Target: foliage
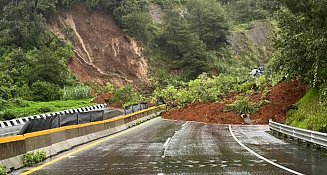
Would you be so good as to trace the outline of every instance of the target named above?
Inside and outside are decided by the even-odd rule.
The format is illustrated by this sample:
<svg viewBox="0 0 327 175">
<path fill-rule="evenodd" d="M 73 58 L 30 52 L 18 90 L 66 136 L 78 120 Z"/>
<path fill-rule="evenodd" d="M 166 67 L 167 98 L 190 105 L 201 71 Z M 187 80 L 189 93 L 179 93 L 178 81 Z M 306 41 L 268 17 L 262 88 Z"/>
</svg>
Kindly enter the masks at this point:
<svg viewBox="0 0 327 175">
<path fill-rule="evenodd" d="M 238 114 L 251 114 L 255 112 L 255 105 L 250 102 L 248 97 L 243 96 L 239 96 L 236 101 L 232 104 L 231 105 L 227 105 L 225 109 L 227 111 L 233 111 Z"/>
<path fill-rule="evenodd" d="M 222 99 L 222 97 L 226 95 L 232 91 L 236 91 L 242 86 L 242 82 L 247 81 L 247 78 L 242 76 L 242 71 L 238 72 L 234 72 L 230 74 L 226 75 L 222 75 L 210 77 L 206 74 L 201 74 L 197 79 L 186 82 L 188 83 L 182 82 L 175 84 L 176 85 L 171 84 L 164 88 L 159 87 L 154 91 L 153 95 L 154 99 L 153 100 L 157 99 L 161 97 L 168 103 L 174 105 L 172 106 L 184 107 L 189 104 L 196 102 L 216 102 Z M 248 78 L 250 78 L 247 74 Z"/>
<path fill-rule="evenodd" d="M 46 158 L 46 153 L 43 151 L 36 151 L 35 153 L 33 152 L 28 152 L 23 155 L 23 162 L 24 166 L 31 166 L 35 164 L 39 163 L 45 160 Z"/>
<path fill-rule="evenodd" d="M 262 75 L 258 77 L 256 81 L 256 87 L 259 91 L 263 91 L 264 90 L 267 88 L 267 83 L 268 85 L 267 79 L 265 75 Z"/>
<path fill-rule="evenodd" d="M 323 25 L 327 18 L 327 3 L 324 1 L 314 1 L 312 0 L 296 2 L 292 0 L 281 1 L 285 7 L 279 11 L 276 17 L 279 29 L 278 36 L 275 42 L 275 46 L 278 50 L 275 57 L 271 62 L 272 67 L 275 72 L 283 71 L 287 73 L 291 78 L 300 77 L 312 86 L 318 88 L 325 83 L 327 75 L 327 52 L 325 48 L 327 47 L 327 31 L 326 25 Z"/>
<path fill-rule="evenodd" d="M 237 23 L 247 23 L 251 21 L 256 20 L 265 19 L 272 16 L 274 12 L 278 10 L 280 5 L 278 1 L 279 0 L 259 0 L 261 1 L 255 0 L 219 0 L 224 6 L 227 10 L 232 20 Z"/>
<path fill-rule="evenodd" d="M 31 87 L 31 89 L 33 97 L 33 101 L 50 101 L 59 100 L 61 97 L 60 88 L 57 86 L 48 82 L 38 81 L 34 83 L 33 83 Z"/>
<path fill-rule="evenodd" d="M 72 100 L 87 99 L 91 97 L 90 94 L 90 88 L 89 86 L 77 85 L 76 86 L 64 87 L 63 92 L 63 100 Z"/>
<path fill-rule="evenodd" d="M 321 87 L 319 91 L 320 97 L 320 102 L 324 104 L 325 105 L 327 105 L 327 84 L 325 84 L 322 86 Z"/>
<path fill-rule="evenodd" d="M 319 91 L 316 89 L 310 89 L 303 98 L 299 101 L 297 105 L 298 109 L 294 109 L 290 110 L 287 114 L 287 124 L 305 129 L 308 129 L 323 132 L 327 132 L 327 116 L 326 118 L 327 110 L 327 106 L 319 101 Z"/>
<path fill-rule="evenodd" d="M 20 1 L 9 1 L 1 4 L 0 27 L 0 64 L 1 68 L 0 73 L 0 101 L 7 101 L 11 99 L 21 98 L 27 100 L 51 100 L 60 98 L 56 92 L 50 97 L 44 98 L 45 94 L 41 95 L 44 97 L 33 97 L 36 91 L 35 86 L 42 86 L 38 81 L 43 82 L 42 87 L 45 87 L 49 84 L 54 84 L 60 88 L 71 82 L 71 77 L 67 70 L 67 61 L 73 54 L 71 46 L 52 35 L 47 29 L 45 17 L 54 14 L 56 11 L 57 0 L 34 0 L 30 1 L 24 0 Z M 51 94 L 53 91 L 47 93 Z"/>
<path fill-rule="evenodd" d="M 56 112 L 64 110 L 77 108 L 89 106 L 94 105 L 94 103 L 90 103 L 90 99 L 85 99 L 83 100 L 73 100 L 59 101 L 43 102 L 39 102 L 23 101 L 21 105 L 17 104 L 15 104 L 11 101 L 6 104 L 5 110 L 2 111 L 2 114 L 0 111 L 0 120 L 8 118 L 8 117 L 13 118 L 25 117 L 27 116 L 39 114 L 45 112 L 43 111 L 52 112 Z"/>
<path fill-rule="evenodd" d="M 0 175 L 6 175 L 7 174 L 6 167 L 5 166 L 0 164 Z"/>
<path fill-rule="evenodd" d="M 133 90 L 131 86 L 127 85 L 128 86 L 123 86 L 119 88 L 114 88 L 112 92 L 112 97 L 109 101 L 109 103 L 112 103 L 121 105 L 125 107 L 128 106 L 135 104 L 137 104 L 145 101 L 145 97 L 144 97 L 139 93 L 134 90 Z"/>
</svg>

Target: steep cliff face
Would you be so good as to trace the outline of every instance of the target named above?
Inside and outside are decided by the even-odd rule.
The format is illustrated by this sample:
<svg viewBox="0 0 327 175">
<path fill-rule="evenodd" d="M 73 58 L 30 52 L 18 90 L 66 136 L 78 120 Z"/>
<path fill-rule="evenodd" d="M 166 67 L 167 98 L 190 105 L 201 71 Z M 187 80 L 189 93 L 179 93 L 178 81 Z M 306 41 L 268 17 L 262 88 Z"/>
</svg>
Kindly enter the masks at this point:
<svg viewBox="0 0 327 175">
<path fill-rule="evenodd" d="M 250 55 L 258 60 L 259 63 L 263 64 L 267 63 L 273 52 L 272 42 L 273 30 L 272 24 L 266 21 L 255 21 L 250 25 L 248 30 L 232 32 L 231 33 L 228 37 L 228 41 L 232 50 L 233 50 L 235 56 L 236 55 Z"/>
<path fill-rule="evenodd" d="M 133 38 L 130 38 L 124 34 L 114 22 L 111 16 L 101 11 L 89 11 L 82 5 L 76 5 L 70 9 L 59 13 L 48 20 L 48 26 L 51 32 L 59 38 L 68 40 L 72 43 L 74 50 L 74 56 L 69 62 L 69 69 L 81 82 L 98 83 L 102 84 L 109 82 L 115 85 L 120 86 L 127 84 L 131 84 L 137 87 L 146 86 L 148 83 L 148 65 L 145 58 L 142 55 L 142 49 Z"/>
</svg>

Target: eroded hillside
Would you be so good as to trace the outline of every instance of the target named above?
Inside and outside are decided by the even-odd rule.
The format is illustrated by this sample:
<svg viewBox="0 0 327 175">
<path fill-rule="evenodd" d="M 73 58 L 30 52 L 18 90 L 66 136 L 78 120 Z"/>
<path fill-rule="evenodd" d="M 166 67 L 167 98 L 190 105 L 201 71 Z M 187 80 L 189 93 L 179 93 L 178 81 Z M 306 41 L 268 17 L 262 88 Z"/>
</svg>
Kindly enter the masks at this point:
<svg viewBox="0 0 327 175">
<path fill-rule="evenodd" d="M 98 83 L 102 84 L 109 82 L 115 85 L 120 86 L 127 84 L 133 84 L 136 88 L 148 84 L 148 79 L 147 75 L 148 71 L 148 66 L 146 60 L 142 55 L 142 49 L 133 38 L 130 38 L 123 33 L 108 14 L 102 11 L 88 11 L 83 5 L 76 5 L 68 10 L 59 12 L 58 15 L 52 16 L 48 22 L 48 26 L 51 32 L 59 38 L 71 41 L 74 48 L 74 56 L 69 62 L 69 69 L 81 82 Z"/>
<path fill-rule="evenodd" d="M 228 42 L 230 45 L 233 51 L 234 55 L 250 55 L 256 57 L 261 64 L 263 64 L 267 63 L 270 57 L 273 52 L 272 41 L 273 32 L 273 28 L 271 23 L 267 21 L 255 21 L 250 25 L 248 30 L 240 31 L 232 31 L 228 37 Z"/>
</svg>

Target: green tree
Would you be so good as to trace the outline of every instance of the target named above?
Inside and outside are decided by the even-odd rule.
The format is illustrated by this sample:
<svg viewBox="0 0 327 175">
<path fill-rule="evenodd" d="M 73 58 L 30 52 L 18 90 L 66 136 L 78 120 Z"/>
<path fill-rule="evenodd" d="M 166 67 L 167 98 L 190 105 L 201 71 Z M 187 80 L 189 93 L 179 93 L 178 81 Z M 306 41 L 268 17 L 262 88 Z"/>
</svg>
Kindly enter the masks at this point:
<svg viewBox="0 0 327 175">
<path fill-rule="evenodd" d="M 327 19 L 327 1 L 300 0 L 302 1 L 286 0 L 288 1 L 282 1 L 286 7 L 278 12 L 277 19 L 279 29 L 278 36 L 275 42 L 276 47 L 278 51 L 271 63 L 272 67 L 275 71 L 282 71 L 287 73 L 291 77 L 300 77 L 314 87 L 318 87 L 326 83 L 327 71 L 326 67 L 327 65 L 327 27 L 326 23 Z"/>
<path fill-rule="evenodd" d="M 34 83 L 33 83 L 31 87 L 33 98 L 34 101 L 47 101 L 60 100 L 61 98 L 60 88 L 58 86 L 47 82 L 38 81 Z"/>
<path fill-rule="evenodd" d="M 213 0 L 208 0 L 204 1 L 200 0 L 196 0 L 190 1 L 186 4 L 188 12 L 186 16 L 191 26 L 191 29 L 197 33 L 202 41 L 206 44 L 209 49 L 213 49 L 217 50 L 226 44 L 228 30 L 228 26 L 226 17 L 226 13 L 222 7 L 217 1 Z"/>
</svg>

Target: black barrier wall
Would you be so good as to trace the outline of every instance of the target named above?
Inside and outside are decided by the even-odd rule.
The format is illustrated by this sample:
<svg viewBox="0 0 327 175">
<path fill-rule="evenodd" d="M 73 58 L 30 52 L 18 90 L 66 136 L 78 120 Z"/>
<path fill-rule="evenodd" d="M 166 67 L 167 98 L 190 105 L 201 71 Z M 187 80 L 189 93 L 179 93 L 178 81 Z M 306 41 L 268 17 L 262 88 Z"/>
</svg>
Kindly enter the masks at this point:
<svg viewBox="0 0 327 175">
<path fill-rule="evenodd" d="M 55 116 L 44 118 L 27 121 L 21 130 L 20 129 L 19 135 L 22 135 L 28 133 L 45 130 L 61 127 L 66 126 L 82 124 L 92 122 L 101 121 L 106 119 L 105 115 L 104 110 L 100 110 L 96 111 L 84 112 L 79 113 L 65 114 L 59 114 Z M 115 115 L 117 116 L 123 113 L 120 113 L 116 112 Z M 115 116 L 113 115 L 109 115 L 113 117 Z"/>
<path fill-rule="evenodd" d="M 124 111 L 125 115 L 128 114 L 129 114 L 139 111 L 146 109 L 148 109 L 148 104 L 146 103 L 139 103 L 141 104 L 136 104 L 126 107 L 125 107 Z"/>
</svg>

